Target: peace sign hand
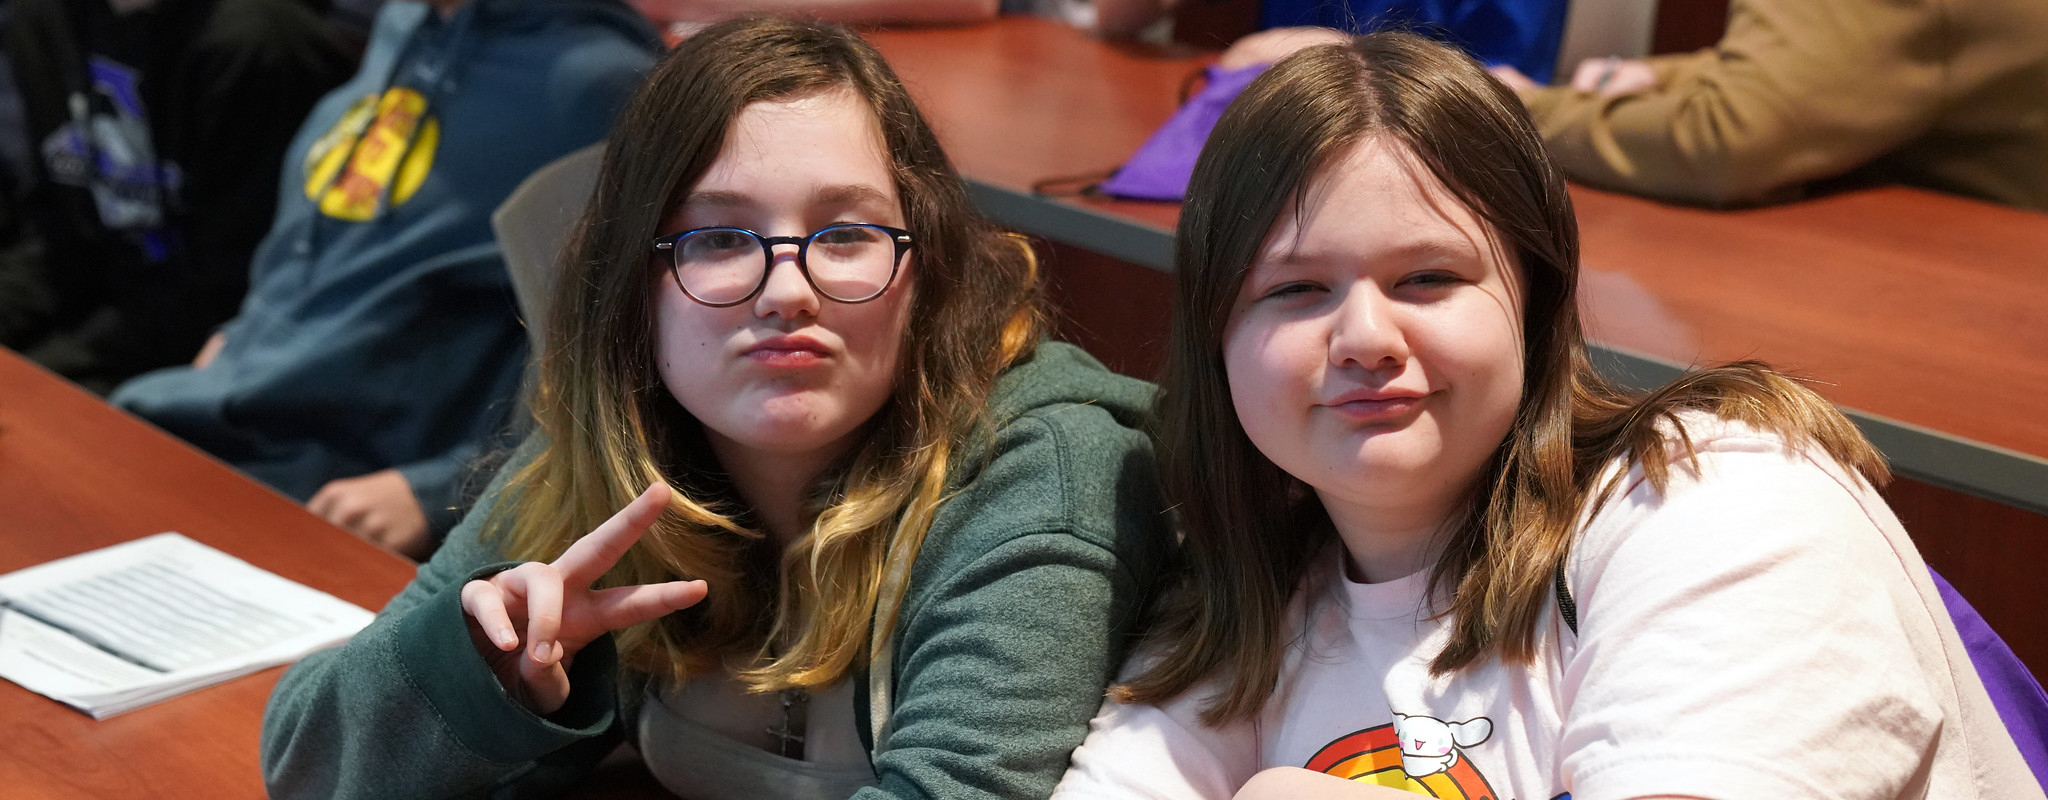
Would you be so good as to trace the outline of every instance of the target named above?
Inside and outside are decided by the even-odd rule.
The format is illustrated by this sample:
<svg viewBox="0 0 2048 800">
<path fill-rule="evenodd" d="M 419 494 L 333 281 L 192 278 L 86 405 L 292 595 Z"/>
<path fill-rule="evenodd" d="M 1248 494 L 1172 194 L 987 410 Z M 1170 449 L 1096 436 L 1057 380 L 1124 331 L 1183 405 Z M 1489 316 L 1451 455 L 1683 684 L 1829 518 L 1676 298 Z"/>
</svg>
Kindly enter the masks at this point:
<svg viewBox="0 0 2048 800">
<path fill-rule="evenodd" d="M 586 645 L 605 633 L 656 619 L 700 602 L 708 591 L 704 582 L 696 580 L 595 590 L 588 588 L 608 571 L 653 524 L 666 507 L 672 490 L 664 483 L 655 483 L 611 518 L 580 539 L 552 563 L 528 562 L 485 579 L 469 581 L 461 591 L 461 603 L 468 618 L 473 642 L 508 693 L 532 711 L 545 716 L 562 708 L 570 692 L 567 664 Z M 526 632 L 525 649 L 516 630 L 523 626 Z"/>
</svg>

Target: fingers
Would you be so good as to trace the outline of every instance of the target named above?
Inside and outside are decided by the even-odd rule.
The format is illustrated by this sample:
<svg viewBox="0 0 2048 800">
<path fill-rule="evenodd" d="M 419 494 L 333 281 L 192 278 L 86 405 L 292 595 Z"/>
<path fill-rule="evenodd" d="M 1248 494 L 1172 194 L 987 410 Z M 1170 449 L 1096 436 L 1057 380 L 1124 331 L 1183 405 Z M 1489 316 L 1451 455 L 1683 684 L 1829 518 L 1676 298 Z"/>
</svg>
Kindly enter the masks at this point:
<svg viewBox="0 0 2048 800">
<path fill-rule="evenodd" d="M 565 666 L 559 662 L 542 664 L 526 658 L 518 659 L 518 671 L 521 682 L 519 697 L 535 713 L 544 716 L 558 712 L 566 702 L 571 687 Z"/>
<path fill-rule="evenodd" d="M 1654 68 L 1639 59 L 1621 60 L 1615 74 L 1610 80 L 1603 94 L 1610 97 L 1657 90 L 1661 84 Z"/>
<path fill-rule="evenodd" d="M 322 486 L 307 503 L 308 510 L 324 519 L 334 522 L 339 505 L 346 496 L 345 490 L 339 486 L 340 481 L 330 481 Z"/>
<path fill-rule="evenodd" d="M 522 609 L 526 620 L 526 659 L 542 664 L 554 663 L 562 657 L 563 649 L 559 640 L 563 615 L 564 587 L 561 574 L 550 565 L 537 562 L 528 562 L 491 577 L 488 581 L 502 592 L 508 605 Z"/>
<path fill-rule="evenodd" d="M 594 530 L 574 543 L 553 564 L 562 574 L 566 583 L 581 588 L 593 583 L 605 574 L 661 515 L 667 506 L 671 491 L 667 484 L 658 482 L 651 485 L 638 497 Z"/>
<path fill-rule="evenodd" d="M 1590 58 L 1580 61 L 1574 71 L 1571 85 L 1573 89 L 1583 92 L 1595 92 L 1600 89 L 1603 81 L 1613 70 L 1613 58 Z"/>
<path fill-rule="evenodd" d="M 693 606 L 704 598 L 708 591 L 706 583 L 700 579 L 602 590 L 593 593 L 592 611 L 596 622 L 606 630 L 617 630 L 660 618 L 673 612 Z"/>
<path fill-rule="evenodd" d="M 376 507 L 359 493 L 353 478 L 332 481 L 324 485 L 307 504 L 307 509 L 332 524 L 346 529 L 360 538 L 376 541 L 377 524 L 374 518 Z"/>
<path fill-rule="evenodd" d="M 518 647 L 519 641 L 506 608 L 504 594 L 497 586 L 486 580 L 472 580 L 462 587 L 460 598 L 463 609 L 494 646 L 501 651 L 510 652 Z"/>
</svg>

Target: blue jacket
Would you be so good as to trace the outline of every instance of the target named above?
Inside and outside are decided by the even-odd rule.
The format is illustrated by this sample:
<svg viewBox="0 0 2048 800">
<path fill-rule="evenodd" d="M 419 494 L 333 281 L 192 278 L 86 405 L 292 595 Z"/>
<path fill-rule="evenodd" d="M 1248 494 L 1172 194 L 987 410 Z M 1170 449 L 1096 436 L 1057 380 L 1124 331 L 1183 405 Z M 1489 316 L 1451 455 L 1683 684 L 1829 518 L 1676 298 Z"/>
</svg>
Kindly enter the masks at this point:
<svg viewBox="0 0 2048 800">
<path fill-rule="evenodd" d="M 510 420 L 527 353 L 509 279 L 489 226 L 489 214 L 532 170 L 605 136 L 616 111 L 652 63 L 660 44 L 650 26 L 617 0 L 473 0 L 444 20 L 419 2 L 391 2 L 380 12 L 359 73 L 316 105 L 286 155 L 276 218 L 253 258 L 249 293 L 236 317 L 223 327 L 227 346 L 206 370 L 176 367 L 143 375 L 119 388 L 112 401 L 303 501 L 328 481 L 396 467 L 407 477 L 437 533 L 455 521 L 467 465 Z"/>
<path fill-rule="evenodd" d="M 1408 30 L 1461 47 L 1479 61 L 1488 65 L 1510 64 L 1539 83 L 1548 83 L 1554 72 L 1564 29 L 1568 0 L 1299 0 L 1265 0 L 1262 5 L 1261 27 L 1318 25 L 1359 32 L 1386 29 Z"/>
</svg>

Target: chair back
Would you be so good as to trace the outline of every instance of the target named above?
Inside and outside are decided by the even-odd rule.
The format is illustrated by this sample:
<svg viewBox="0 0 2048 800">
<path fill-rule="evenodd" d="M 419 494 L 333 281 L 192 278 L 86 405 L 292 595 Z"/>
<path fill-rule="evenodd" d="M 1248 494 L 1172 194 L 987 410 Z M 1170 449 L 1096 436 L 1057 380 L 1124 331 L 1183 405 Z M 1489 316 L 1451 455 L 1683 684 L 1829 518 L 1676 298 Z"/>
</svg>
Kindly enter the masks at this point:
<svg viewBox="0 0 2048 800">
<path fill-rule="evenodd" d="M 535 353 L 539 352 L 544 342 L 554 275 L 561 251 L 593 193 L 605 146 L 600 142 L 574 152 L 540 168 L 522 182 L 492 214 L 491 224 L 511 276 L 515 295 Z"/>
</svg>

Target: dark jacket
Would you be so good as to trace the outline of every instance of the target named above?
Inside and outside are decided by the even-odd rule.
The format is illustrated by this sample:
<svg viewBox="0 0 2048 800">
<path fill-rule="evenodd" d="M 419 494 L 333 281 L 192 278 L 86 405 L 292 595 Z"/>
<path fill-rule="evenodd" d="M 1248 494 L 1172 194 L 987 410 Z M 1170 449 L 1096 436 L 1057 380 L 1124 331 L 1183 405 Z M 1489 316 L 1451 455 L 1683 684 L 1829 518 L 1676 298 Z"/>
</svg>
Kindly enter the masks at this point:
<svg viewBox="0 0 2048 800">
<path fill-rule="evenodd" d="M 360 37 L 322 13 L 318 0 L 165 0 L 119 15 L 102 0 L 12 0 L 1 47 L 19 87 L 28 155 L 19 227 L 0 233 L 0 342 L 99 392 L 148 369 L 189 362 L 211 331 L 233 314 L 244 294 L 251 254 L 269 226 L 285 148 L 317 99 L 343 82 L 355 68 Z"/>
<path fill-rule="evenodd" d="M 456 519 L 465 467 L 508 420 L 527 352 L 506 270 L 489 226 L 489 215 L 520 181 L 540 166 L 605 136 L 616 111 L 652 62 L 658 43 L 648 25 L 616 0 L 472 0 L 444 21 L 422 3 L 394 2 L 381 11 L 359 74 L 320 102 L 290 148 L 273 226 L 255 255 L 246 302 L 223 330 L 227 345 L 208 369 L 172 368 L 142 376 L 121 387 L 111 400 L 298 499 L 307 499 L 328 481 L 396 467 L 406 477 L 436 531 L 445 531 Z"/>
</svg>

